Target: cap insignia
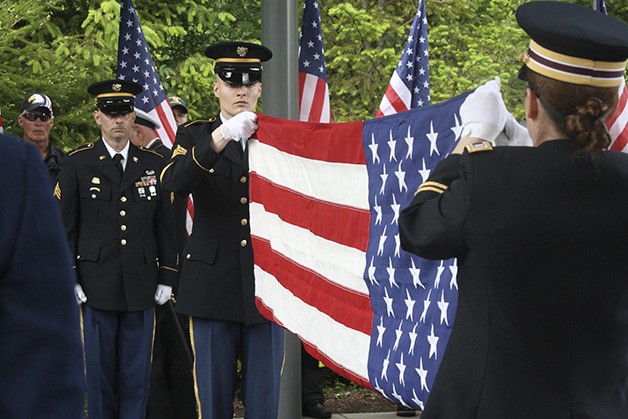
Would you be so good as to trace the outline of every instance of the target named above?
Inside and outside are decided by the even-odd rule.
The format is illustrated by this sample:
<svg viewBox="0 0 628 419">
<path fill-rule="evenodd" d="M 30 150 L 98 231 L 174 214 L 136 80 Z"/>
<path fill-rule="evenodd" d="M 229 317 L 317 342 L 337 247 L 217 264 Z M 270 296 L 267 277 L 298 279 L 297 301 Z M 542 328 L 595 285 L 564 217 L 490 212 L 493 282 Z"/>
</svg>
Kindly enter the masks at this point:
<svg viewBox="0 0 628 419">
<path fill-rule="evenodd" d="M 122 88 L 122 85 L 117 83 L 116 83 L 112 85 L 112 90 L 115 92 L 120 92 Z"/>
<path fill-rule="evenodd" d="M 237 53 L 240 57 L 244 57 L 246 56 L 248 52 L 248 49 L 249 48 L 240 46 L 239 48 L 238 46 L 236 51 Z"/>
</svg>

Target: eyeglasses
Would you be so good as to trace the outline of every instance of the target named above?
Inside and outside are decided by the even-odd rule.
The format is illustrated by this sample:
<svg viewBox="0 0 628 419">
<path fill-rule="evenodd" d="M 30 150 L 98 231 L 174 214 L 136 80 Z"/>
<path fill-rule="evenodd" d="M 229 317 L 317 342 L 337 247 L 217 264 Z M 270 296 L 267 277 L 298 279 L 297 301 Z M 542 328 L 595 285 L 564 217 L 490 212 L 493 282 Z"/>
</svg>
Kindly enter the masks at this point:
<svg viewBox="0 0 628 419">
<path fill-rule="evenodd" d="M 51 114 L 47 113 L 35 113 L 27 112 L 21 115 L 28 121 L 35 122 L 39 118 L 42 122 L 46 122 L 51 120 L 53 116 Z"/>
</svg>

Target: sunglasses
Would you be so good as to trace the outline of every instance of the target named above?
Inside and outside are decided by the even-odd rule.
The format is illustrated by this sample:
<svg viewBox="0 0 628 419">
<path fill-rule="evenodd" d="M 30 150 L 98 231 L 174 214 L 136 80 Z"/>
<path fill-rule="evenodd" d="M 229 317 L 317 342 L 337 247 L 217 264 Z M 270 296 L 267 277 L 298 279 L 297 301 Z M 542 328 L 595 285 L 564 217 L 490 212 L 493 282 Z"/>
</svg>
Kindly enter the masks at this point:
<svg viewBox="0 0 628 419">
<path fill-rule="evenodd" d="M 22 115 L 25 119 L 29 121 L 34 122 L 39 118 L 42 122 L 46 122 L 52 119 L 52 115 L 47 113 L 33 113 L 27 112 Z"/>
</svg>

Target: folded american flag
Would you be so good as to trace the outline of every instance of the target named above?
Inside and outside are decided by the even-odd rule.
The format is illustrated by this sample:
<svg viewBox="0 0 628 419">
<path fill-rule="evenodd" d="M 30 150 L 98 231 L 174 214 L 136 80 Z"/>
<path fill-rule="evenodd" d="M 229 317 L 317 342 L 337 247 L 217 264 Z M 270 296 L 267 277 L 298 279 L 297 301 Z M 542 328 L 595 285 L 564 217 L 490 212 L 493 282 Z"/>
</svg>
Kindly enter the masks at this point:
<svg viewBox="0 0 628 419">
<path fill-rule="evenodd" d="M 260 312 L 293 332 L 318 352 L 318 357 L 331 369 L 366 387 L 373 388 L 390 398 L 419 409 L 426 400 L 450 333 L 457 298 L 456 261 L 427 261 L 400 250 L 397 220 L 400 209 L 409 203 L 418 187 L 441 159 L 450 153 L 459 137 L 461 130 L 458 113 L 466 94 L 443 103 L 365 122 L 328 124 L 291 121 L 259 115 L 257 137 L 250 145 L 251 190 L 251 230 L 255 257 L 256 293 Z"/>
</svg>

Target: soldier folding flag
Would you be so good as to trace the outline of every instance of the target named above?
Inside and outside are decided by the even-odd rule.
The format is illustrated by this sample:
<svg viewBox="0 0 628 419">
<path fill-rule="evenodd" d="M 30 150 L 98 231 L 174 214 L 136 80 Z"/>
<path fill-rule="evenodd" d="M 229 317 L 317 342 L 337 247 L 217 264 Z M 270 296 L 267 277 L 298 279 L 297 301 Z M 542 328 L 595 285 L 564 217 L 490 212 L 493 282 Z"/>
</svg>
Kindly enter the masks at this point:
<svg viewBox="0 0 628 419">
<path fill-rule="evenodd" d="M 249 154 L 251 173 L 250 196 L 251 230 L 255 259 L 256 291 L 259 310 L 265 315 L 295 333 L 315 350 L 326 366 L 364 386 L 376 389 L 389 398 L 420 409 L 428 396 L 450 332 L 457 298 L 456 266 L 454 261 L 432 261 L 418 269 L 418 258 L 400 249 L 397 219 L 400 209 L 410 202 L 416 190 L 440 160 L 450 153 L 459 137 L 461 129 L 458 112 L 466 94 L 444 103 L 364 122 L 322 124 L 291 121 L 259 115 L 257 138 L 250 142 Z"/>
</svg>

